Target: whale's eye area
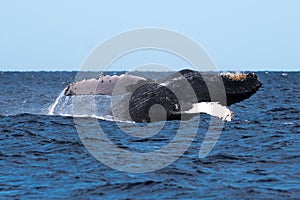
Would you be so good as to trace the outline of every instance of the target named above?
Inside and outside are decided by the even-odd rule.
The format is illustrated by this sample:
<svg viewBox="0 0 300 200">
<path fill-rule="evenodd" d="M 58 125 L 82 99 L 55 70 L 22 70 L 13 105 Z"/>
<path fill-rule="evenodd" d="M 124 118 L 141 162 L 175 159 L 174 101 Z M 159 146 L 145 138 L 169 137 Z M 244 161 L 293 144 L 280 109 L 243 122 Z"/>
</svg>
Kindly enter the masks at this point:
<svg viewBox="0 0 300 200">
<path fill-rule="evenodd" d="M 178 100 L 175 94 L 168 88 L 157 83 L 148 83 L 150 84 L 145 84 L 136 89 L 133 93 L 129 101 L 129 113 L 133 121 L 138 122 L 152 122 L 159 121 L 172 120 L 176 119 L 180 120 L 181 117 L 179 113 L 180 111 L 180 105 Z"/>
<path fill-rule="evenodd" d="M 167 113 L 165 109 L 162 105 L 158 104 L 155 104 L 151 106 L 149 110 L 149 117 L 151 121 L 152 122 L 159 121 L 163 121 L 167 120 Z"/>
</svg>

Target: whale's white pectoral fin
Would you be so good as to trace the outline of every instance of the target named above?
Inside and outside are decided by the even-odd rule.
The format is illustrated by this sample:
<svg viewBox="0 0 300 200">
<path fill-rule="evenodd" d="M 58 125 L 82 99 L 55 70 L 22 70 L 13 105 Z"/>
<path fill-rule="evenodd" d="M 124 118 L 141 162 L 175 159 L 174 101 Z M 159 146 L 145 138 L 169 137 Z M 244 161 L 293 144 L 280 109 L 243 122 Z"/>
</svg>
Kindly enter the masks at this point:
<svg viewBox="0 0 300 200">
<path fill-rule="evenodd" d="M 229 107 L 223 106 L 217 102 L 201 102 L 199 103 L 195 103 L 190 110 L 183 112 L 183 113 L 187 114 L 191 114 L 204 113 L 217 117 L 224 121 L 230 121 L 232 120 L 234 115 L 232 111 L 227 108 Z"/>
</svg>

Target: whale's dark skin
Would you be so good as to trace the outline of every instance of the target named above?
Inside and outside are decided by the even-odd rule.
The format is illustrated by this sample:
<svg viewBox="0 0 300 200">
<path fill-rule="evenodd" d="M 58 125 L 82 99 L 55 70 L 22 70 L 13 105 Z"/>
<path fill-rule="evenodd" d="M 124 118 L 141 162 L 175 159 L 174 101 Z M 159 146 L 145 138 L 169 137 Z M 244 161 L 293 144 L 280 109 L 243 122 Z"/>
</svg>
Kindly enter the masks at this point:
<svg viewBox="0 0 300 200">
<path fill-rule="evenodd" d="M 175 88 L 181 78 L 187 80 L 192 87 L 196 94 L 199 102 L 211 102 L 211 96 L 208 89 L 207 84 L 211 84 L 211 86 L 216 93 L 224 93 L 221 91 L 215 91 L 221 89 L 222 89 L 222 82 L 224 86 L 226 96 L 225 100 L 221 95 L 216 97 L 213 101 L 217 101 L 221 103 L 221 104 L 225 106 L 229 106 L 233 104 L 244 100 L 252 96 L 263 84 L 258 80 L 258 76 L 253 73 L 248 73 L 246 78 L 242 80 L 233 80 L 226 76 L 224 76 L 214 73 L 201 73 L 196 71 L 185 69 L 187 70 L 182 70 L 175 74 L 170 76 L 165 80 L 169 80 L 172 78 L 177 80 L 167 86 L 170 88 Z M 177 87 L 183 90 L 185 89 L 177 86 Z"/>
<path fill-rule="evenodd" d="M 218 102 L 224 106 L 229 106 L 235 103 L 240 102 L 252 96 L 262 85 L 257 76 L 253 73 L 244 74 L 243 78 L 234 80 L 228 76 L 215 73 L 201 73 L 193 70 L 185 69 L 173 74 L 162 80 L 154 81 L 148 79 L 140 80 L 136 77 L 132 77 L 139 82 L 138 83 L 126 85 L 126 103 L 118 105 L 118 110 L 126 110 L 123 106 L 129 106 L 129 114 L 132 121 L 139 122 L 149 122 L 165 120 L 174 120 L 187 119 L 193 117 L 192 113 L 187 115 L 182 113 L 192 108 L 193 103 L 208 102 Z M 69 96 L 76 95 L 72 88 L 84 83 L 77 82 L 79 83 L 72 83 L 65 91 L 65 95 Z M 157 104 L 161 106 L 151 111 L 157 117 L 153 119 L 150 114 L 150 108 Z M 96 93 L 92 95 L 98 95 Z"/>
<path fill-rule="evenodd" d="M 164 109 L 159 108 L 155 110 L 157 116 L 164 116 L 164 113 L 160 113 L 165 111 L 166 115 L 164 119 L 161 120 L 181 120 L 181 115 L 179 114 L 181 109 L 178 98 L 176 96 L 170 89 L 157 83 L 148 83 L 135 90 L 130 98 L 129 103 L 129 113 L 133 121 L 138 122 L 146 122 L 161 121 L 157 119 L 155 120 L 151 119 L 150 114 L 149 116 L 149 111 L 152 106 L 156 104 L 161 105 Z"/>
<path fill-rule="evenodd" d="M 142 86 L 135 90 L 130 99 L 129 104 L 129 112 L 132 119 L 137 122 L 148 122 L 152 121 L 149 115 L 149 108 L 155 104 L 160 104 L 166 111 L 166 120 L 179 120 L 183 117 L 188 118 L 193 117 L 190 115 L 181 115 L 180 112 L 190 108 L 192 103 L 207 102 L 219 102 L 221 105 L 228 106 L 246 99 L 252 96 L 262 85 L 255 74 L 249 73 L 245 79 L 236 81 L 232 80 L 226 76 L 220 76 L 219 74 L 211 73 L 202 73 L 191 70 L 182 70 L 156 83 L 149 83 Z M 179 101 L 172 91 L 175 91 L 176 94 L 180 94 L 181 99 L 185 105 L 180 105 Z M 212 99 L 208 89 L 207 84 L 213 89 L 214 99 Z M 194 93 L 186 89 L 187 81 L 194 91 Z M 167 87 L 163 86 L 167 82 Z M 195 94 L 197 99 L 195 101 Z M 223 87 L 223 92 L 222 89 L 222 83 Z M 157 110 L 159 113 L 160 109 Z"/>
</svg>

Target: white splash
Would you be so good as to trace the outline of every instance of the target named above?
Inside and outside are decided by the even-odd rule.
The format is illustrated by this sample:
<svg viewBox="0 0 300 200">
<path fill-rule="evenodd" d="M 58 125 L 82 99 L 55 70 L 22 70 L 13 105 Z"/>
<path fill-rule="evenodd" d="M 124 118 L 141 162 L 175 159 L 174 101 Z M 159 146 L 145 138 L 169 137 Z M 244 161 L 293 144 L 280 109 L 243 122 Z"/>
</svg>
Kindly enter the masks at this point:
<svg viewBox="0 0 300 200">
<path fill-rule="evenodd" d="M 56 107 L 58 104 L 60 100 L 64 95 L 64 93 L 65 89 L 64 88 L 58 97 L 57 97 L 54 103 L 50 106 L 48 110 L 49 110 L 48 113 L 48 115 L 53 115 Z"/>
<path fill-rule="evenodd" d="M 65 88 L 56 99 L 54 103 L 49 107 L 48 111 L 48 115 L 72 116 L 75 117 L 88 117 L 95 118 L 104 119 L 109 121 L 111 117 L 110 118 L 112 106 L 112 97 L 108 95 L 85 95 L 65 96 L 64 94 Z M 116 100 L 117 104 L 119 102 Z"/>
</svg>

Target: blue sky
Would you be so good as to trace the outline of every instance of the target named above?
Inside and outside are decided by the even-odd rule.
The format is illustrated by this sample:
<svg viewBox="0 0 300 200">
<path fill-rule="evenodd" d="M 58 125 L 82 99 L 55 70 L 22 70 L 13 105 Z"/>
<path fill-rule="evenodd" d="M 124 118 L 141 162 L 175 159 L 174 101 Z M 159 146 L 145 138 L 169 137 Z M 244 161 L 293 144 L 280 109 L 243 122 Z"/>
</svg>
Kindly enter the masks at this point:
<svg viewBox="0 0 300 200">
<path fill-rule="evenodd" d="M 182 1 L 168 0 L 160 1 L 156 0 L 146 1 L 96 1 L 55 0 L 47 1 L 29 0 L 23 1 L 9 0 L 1 2 L 0 11 L 0 71 L 11 71 L 20 70 L 24 71 L 41 70 L 49 71 L 64 70 L 78 70 L 85 59 L 94 48 L 102 42 L 121 32 L 143 27 L 160 27 L 177 31 L 188 36 L 204 47 L 220 70 L 275 70 L 279 71 L 286 70 L 300 70 L 300 1 L 294 0 L 238 0 Z M 132 63 L 125 59 L 123 65 L 116 69 L 122 70 Z M 152 61 L 157 63 L 160 59 Z"/>
</svg>

